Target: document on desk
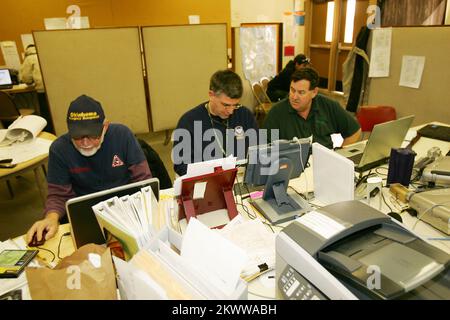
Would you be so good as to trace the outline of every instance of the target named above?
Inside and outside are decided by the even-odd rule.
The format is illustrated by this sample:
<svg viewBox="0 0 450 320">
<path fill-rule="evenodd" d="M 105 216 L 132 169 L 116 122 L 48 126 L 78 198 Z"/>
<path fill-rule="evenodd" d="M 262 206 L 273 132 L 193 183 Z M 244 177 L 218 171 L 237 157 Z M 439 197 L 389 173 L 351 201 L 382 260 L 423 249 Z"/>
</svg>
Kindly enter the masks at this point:
<svg viewBox="0 0 450 320">
<path fill-rule="evenodd" d="M 46 119 L 42 117 L 35 115 L 27 115 L 18 117 L 7 129 L 1 130 L 0 137 L 0 146 L 9 145 L 13 143 L 21 143 L 30 141 L 34 140 L 45 127 L 47 123 Z"/>
<path fill-rule="evenodd" d="M 275 268 L 275 234 L 269 231 L 259 219 L 251 220 L 245 220 L 242 216 L 238 215 L 222 229 L 217 231 L 222 235 L 247 252 L 249 260 L 245 267 L 241 272 L 241 276 L 246 277 L 258 274 L 267 270 Z"/>
<path fill-rule="evenodd" d="M 47 155 L 52 141 L 46 139 L 38 138 L 28 142 L 18 144 L 14 144 L 9 146 L 3 147 L 0 148 L 0 159 L 13 158 L 12 164 L 16 164 L 21 163 L 42 155 Z"/>
<path fill-rule="evenodd" d="M 248 262 L 248 258 L 245 251 L 215 231 L 210 229 L 195 218 L 191 218 L 184 234 L 181 249 L 181 257 L 194 266 L 199 273 L 216 288 L 229 296 L 234 292 L 240 279 L 241 272 Z"/>
<path fill-rule="evenodd" d="M 312 230 L 319 235 L 326 239 L 329 239 L 340 232 L 346 228 L 346 227 L 338 222 L 327 216 L 317 211 L 311 211 L 296 219 L 295 221 L 302 224 L 306 227 Z"/>
</svg>

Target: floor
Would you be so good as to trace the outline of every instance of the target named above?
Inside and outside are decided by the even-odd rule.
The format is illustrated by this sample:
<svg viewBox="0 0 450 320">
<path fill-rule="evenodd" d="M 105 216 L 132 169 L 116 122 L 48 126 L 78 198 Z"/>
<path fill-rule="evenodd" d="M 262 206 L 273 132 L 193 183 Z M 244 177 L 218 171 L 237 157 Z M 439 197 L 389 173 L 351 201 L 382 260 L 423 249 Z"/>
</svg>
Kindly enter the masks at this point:
<svg viewBox="0 0 450 320">
<path fill-rule="evenodd" d="M 5 182 L 0 185 L 0 242 L 24 234 L 36 220 L 42 218 L 43 214 L 43 206 L 33 173 L 32 171 L 11 181 L 12 188 L 15 196 L 11 199 Z M 160 156 L 165 165 L 173 181 L 175 175 L 173 169 L 171 157 L 171 143 L 164 145 L 165 135 L 164 131 L 159 133 L 139 134 L 138 137 L 143 139 L 149 143 L 156 151 Z M 40 179 L 45 179 L 42 173 Z"/>
</svg>

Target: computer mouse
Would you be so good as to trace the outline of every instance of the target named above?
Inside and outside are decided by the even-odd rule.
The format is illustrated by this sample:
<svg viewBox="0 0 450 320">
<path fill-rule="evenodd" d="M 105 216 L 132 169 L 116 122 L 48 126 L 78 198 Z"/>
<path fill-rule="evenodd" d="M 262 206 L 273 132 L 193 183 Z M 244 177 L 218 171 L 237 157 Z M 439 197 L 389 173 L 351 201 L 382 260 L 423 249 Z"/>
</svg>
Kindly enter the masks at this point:
<svg viewBox="0 0 450 320">
<path fill-rule="evenodd" d="M 402 218 L 400 214 L 395 212 L 389 212 L 388 215 L 393 218 L 400 222 L 403 222 Z"/>
<path fill-rule="evenodd" d="M 42 233 L 42 237 L 40 241 L 37 240 L 37 235 L 36 231 L 33 235 L 32 239 L 28 245 L 30 247 L 35 247 L 43 245 L 45 242 L 45 237 L 47 233 L 47 231 L 45 228 Z"/>
</svg>

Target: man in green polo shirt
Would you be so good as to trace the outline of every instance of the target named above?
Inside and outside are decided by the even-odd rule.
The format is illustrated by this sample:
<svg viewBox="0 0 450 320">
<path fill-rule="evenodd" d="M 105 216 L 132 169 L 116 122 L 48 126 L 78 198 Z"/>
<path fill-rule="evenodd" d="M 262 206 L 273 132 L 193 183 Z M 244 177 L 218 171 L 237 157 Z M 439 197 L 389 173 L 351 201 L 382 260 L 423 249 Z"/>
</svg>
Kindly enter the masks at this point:
<svg viewBox="0 0 450 320">
<path fill-rule="evenodd" d="M 343 145 L 350 144 L 356 142 L 360 139 L 361 131 L 360 127 L 356 119 L 346 112 L 337 102 L 326 97 L 318 93 L 319 76 L 315 70 L 311 68 L 304 68 L 297 71 L 292 75 L 289 96 L 274 105 L 269 112 L 265 121 L 263 127 L 268 130 L 268 139 L 270 142 L 271 136 L 270 129 L 279 129 L 279 139 L 285 139 L 290 140 L 295 137 L 302 138 L 313 136 L 313 141 L 321 144 L 329 148 L 333 148 L 333 143 L 330 135 L 340 133 L 344 139 Z"/>
</svg>

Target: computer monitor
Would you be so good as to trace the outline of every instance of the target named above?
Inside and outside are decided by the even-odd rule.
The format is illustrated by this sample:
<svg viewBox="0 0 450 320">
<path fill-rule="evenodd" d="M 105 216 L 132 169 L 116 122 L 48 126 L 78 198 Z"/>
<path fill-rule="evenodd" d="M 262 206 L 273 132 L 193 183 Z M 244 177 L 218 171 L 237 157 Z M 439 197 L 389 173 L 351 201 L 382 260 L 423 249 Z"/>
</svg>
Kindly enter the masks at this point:
<svg viewBox="0 0 450 320">
<path fill-rule="evenodd" d="M 11 88 L 13 87 L 13 83 L 9 69 L 0 69 L 0 89 L 6 89 Z"/>
<path fill-rule="evenodd" d="M 159 180 L 156 178 L 151 178 L 139 181 L 109 189 L 69 199 L 66 203 L 66 210 L 70 225 L 71 225 L 71 232 L 74 245 L 77 248 L 89 243 L 101 244 L 105 244 L 105 239 L 98 223 L 92 207 L 100 202 L 111 198 L 115 196 L 119 197 L 132 194 L 139 191 L 146 186 L 150 186 L 157 200 L 159 200 Z"/>
<path fill-rule="evenodd" d="M 244 180 L 246 184 L 253 186 L 261 185 L 265 185 L 263 197 L 252 202 L 252 205 L 273 224 L 278 224 L 295 218 L 311 210 L 310 204 L 294 191 L 288 190 L 289 180 L 295 178 L 299 177 L 306 167 L 309 158 L 311 146 L 311 141 L 308 137 L 304 139 L 296 139 L 291 141 L 285 140 L 278 140 L 268 144 L 249 147 L 248 154 L 248 161 Z"/>
</svg>

